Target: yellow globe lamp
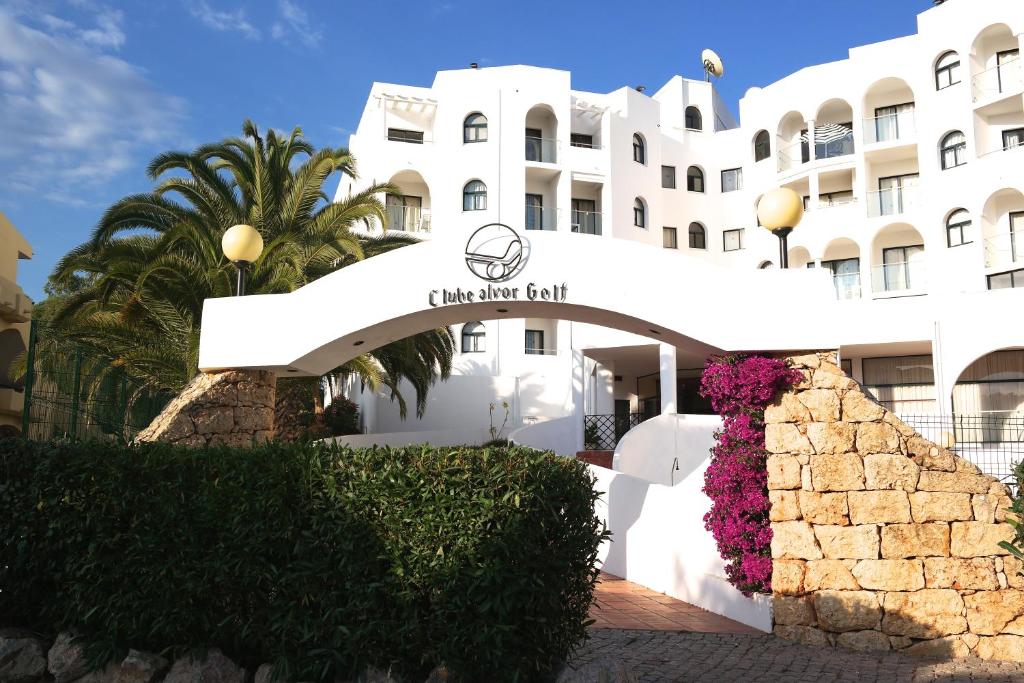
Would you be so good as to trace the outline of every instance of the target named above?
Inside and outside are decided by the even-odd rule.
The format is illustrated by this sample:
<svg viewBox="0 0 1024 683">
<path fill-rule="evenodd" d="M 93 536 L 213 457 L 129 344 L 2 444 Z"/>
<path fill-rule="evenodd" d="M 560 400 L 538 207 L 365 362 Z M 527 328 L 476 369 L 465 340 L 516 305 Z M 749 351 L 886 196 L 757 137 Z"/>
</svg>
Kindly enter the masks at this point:
<svg viewBox="0 0 1024 683">
<path fill-rule="evenodd" d="M 223 235 L 221 244 L 223 252 L 227 258 L 235 264 L 238 269 L 238 274 L 236 292 L 238 296 L 245 295 L 245 270 L 248 265 L 256 261 L 260 256 L 264 246 L 262 237 L 258 231 L 249 225 L 240 224 L 230 227 Z"/>
<path fill-rule="evenodd" d="M 804 211 L 802 199 L 796 192 L 788 188 L 777 188 L 766 193 L 761 199 L 757 208 L 757 216 L 761 225 L 775 234 L 780 239 L 780 264 L 782 268 L 788 268 L 788 251 L 787 238 L 802 218 Z"/>
</svg>

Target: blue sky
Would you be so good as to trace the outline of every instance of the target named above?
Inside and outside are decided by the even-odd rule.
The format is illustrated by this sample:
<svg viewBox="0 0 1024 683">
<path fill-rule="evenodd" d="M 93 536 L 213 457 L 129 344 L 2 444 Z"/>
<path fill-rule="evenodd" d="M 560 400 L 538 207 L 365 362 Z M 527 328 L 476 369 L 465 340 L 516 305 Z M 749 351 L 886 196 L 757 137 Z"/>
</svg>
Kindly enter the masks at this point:
<svg viewBox="0 0 1024 683">
<path fill-rule="evenodd" d="M 699 50 L 711 46 L 724 57 L 727 72 L 717 87 L 734 112 L 745 89 L 771 82 L 807 65 L 845 58 L 848 48 L 915 32 L 915 15 L 931 6 L 930 0 L 821 0 L 817 3 L 774 0 L 583 2 L 452 0 L 353 2 L 346 0 L 151 0 L 132 2 L 105 0 L 0 0 L 0 208 L 34 245 L 35 259 L 22 262 L 19 279 L 30 295 L 40 300 L 46 278 L 58 258 L 88 237 L 104 208 L 123 195 L 149 189 L 144 166 L 160 150 L 182 149 L 237 133 L 246 116 L 262 126 L 288 129 L 299 124 L 315 145 L 346 145 L 373 80 L 429 85 L 436 70 L 464 67 L 474 60 L 485 66 L 525 63 L 572 70 L 574 88 L 601 92 L 641 83 L 653 91 L 675 74 L 700 78 Z"/>
</svg>

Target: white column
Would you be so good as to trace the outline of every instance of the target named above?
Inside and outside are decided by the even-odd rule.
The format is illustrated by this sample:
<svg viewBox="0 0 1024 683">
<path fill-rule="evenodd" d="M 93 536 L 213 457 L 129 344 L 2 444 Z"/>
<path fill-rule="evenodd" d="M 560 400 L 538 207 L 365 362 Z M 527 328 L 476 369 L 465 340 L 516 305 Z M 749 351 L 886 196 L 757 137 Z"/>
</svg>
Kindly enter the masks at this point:
<svg viewBox="0 0 1024 683">
<path fill-rule="evenodd" d="M 584 425 L 585 417 L 584 394 L 585 370 L 585 359 L 582 351 L 578 349 L 571 349 L 572 369 L 571 373 L 572 383 L 571 399 L 572 403 L 572 411 L 576 444 L 574 448 L 578 451 L 584 449 Z"/>
<path fill-rule="evenodd" d="M 677 410 L 676 400 L 677 388 L 676 349 L 674 345 L 662 343 L 659 348 L 661 409 L 661 414 L 675 414 Z"/>
<path fill-rule="evenodd" d="M 809 161 L 815 160 L 815 120 L 812 119 L 807 121 L 809 156 Z"/>
</svg>

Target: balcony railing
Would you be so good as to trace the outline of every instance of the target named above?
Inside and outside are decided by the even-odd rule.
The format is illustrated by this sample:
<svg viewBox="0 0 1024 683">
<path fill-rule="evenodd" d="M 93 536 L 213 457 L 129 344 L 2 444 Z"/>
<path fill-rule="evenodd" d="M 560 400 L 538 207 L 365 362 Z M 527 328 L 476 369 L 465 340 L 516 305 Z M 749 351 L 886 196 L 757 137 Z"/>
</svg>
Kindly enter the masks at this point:
<svg viewBox="0 0 1024 683">
<path fill-rule="evenodd" d="M 638 413 L 620 414 L 584 415 L 584 447 L 589 450 L 614 450 L 621 439 L 627 432 L 644 421 L 644 417 Z"/>
<path fill-rule="evenodd" d="M 911 261 L 907 262 L 898 262 L 872 266 L 872 292 L 877 293 L 891 293 L 896 292 L 917 293 L 922 291 L 926 283 L 926 274 L 924 264 L 920 262 Z"/>
<path fill-rule="evenodd" d="M 410 232 L 430 232 L 430 210 L 419 207 L 400 205 L 389 205 L 386 207 L 388 219 L 387 229 L 392 230 Z"/>
<path fill-rule="evenodd" d="M 554 207 L 545 207 L 527 204 L 525 207 L 525 228 L 528 230 L 556 230 L 558 221 L 558 210 Z"/>
<path fill-rule="evenodd" d="M 1016 482 L 1013 474 L 1014 468 L 1024 457 L 1024 412 L 994 411 L 971 414 L 935 415 L 900 415 L 901 419 L 927 439 L 936 443 L 951 443 L 953 452 L 977 466 L 985 473 L 1013 486 Z"/>
<path fill-rule="evenodd" d="M 1019 92 L 1024 86 L 1024 79 L 1022 75 L 1021 59 L 1017 59 L 992 67 L 972 76 L 972 95 L 975 102 L 995 95 Z"/>
<path fill-rule="evenodd" d="M 984 240 L 985 265 L 989 268 L 1002 267 L 1024 262 L 1024 231 L 1002 233 L 991 236 Z"/>
<path fill-rule="evenodd" d="M 557 348 L 544 348 L 524 347 L 524 353 L 527 355 L 535 355 L 554 356 L 558 354 Z"/>
<path fill-rule="evenodd" d="M 1018 151 L 1024 150 L 1024 144 L 1009 144 L 1002 147 L 998 147 L 978 155 L 978 159 L 991 157 L 1000 153 Z M 1019 158 L 1017 161 L 1019 163 Z"/>
<path fill-rule="evenodd" d="M 557 139 L 526 136 L 525 141 L 525 160 L 528 161 L 546 163 L 557 163 L 557 157 L 558 143 Z"/>
<path fill-rule="evenodd" d="M 841 300 L 858 299 L 861 297 L 861 287 L 860 272 L 855 273 L 833 274 L 834 286 L 836 291 L 837 299 Z"/>
<path fill-rule="evenodd" d="M 916 138 L 916 126 L 914 110 L 910 110 L 874 117 L 869 117 L 864 119 L 864 143 L 869 144 L 910 140 Z"/>
<path fill-rule="evenodd" d="M 918 195 L 917 186 L 905 186 L 877 191 L 867 192 L 867 209 L 868 217 L 890 216 L 903 214 L 916 207 Z"/>
<path fill-rule="evenodd" d="M 837 136 L 827 140 L 815 142 L 815 160 L 830 159 L 853 154 L 855 150 L 853 131 L 849 130 L 843 136 Z"/>
<path fill-rule="evenodd" d="M 572 213 L 572 221 L 571 226 L 572 232 L 595 235 L 602 235 L 602 230 L 601 213 L 575 210 Z"/>
<path fill-rule="evenodd" d="M 798 142 L 781 148 L 777 151 L 778 167 L 779 173 L 797 168 L 805 162 L 809 153 L 808 148 L 806 143 Z"/>
<path fill-rule="evenodd" d="M 856 203 L 858 200 L 856 196 L 852 195 L 848 197 L 819 199 L 817 207 L 819 209 L 825 209 L 849 206 Z"/>
<path fill-rule="evenodd" d="M 599 142 L 595 140 L 589 142 L 581 140 L 570 140 L 570 146 L 576 148 L 599 150 L 602 148 Z"/>
</svg>

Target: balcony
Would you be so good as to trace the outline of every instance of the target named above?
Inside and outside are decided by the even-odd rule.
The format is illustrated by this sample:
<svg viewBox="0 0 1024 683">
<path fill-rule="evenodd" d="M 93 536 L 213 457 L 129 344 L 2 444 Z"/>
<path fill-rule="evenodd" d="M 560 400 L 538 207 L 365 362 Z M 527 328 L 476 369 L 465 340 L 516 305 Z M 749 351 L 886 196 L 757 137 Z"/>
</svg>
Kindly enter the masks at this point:
<svg viewBox="0 0 1024 683">
<path fill-rule="evenodd" d="M 1001 233 L 984 239 L 985 268 L 1001 268 L 1013 266 L 1017 264 L 1024 264 L 1024 231 Z"/>
<path fill-rule="evenodd" d="M 388 220 L 387 230 L 400 231 L 414 233 L 430 233 L 430 210 L 415 206 L 401 205 L 389 205 L 386 207 Z"/>
<path fill-rule="evenodd" d="M 31 300 L 16 283 L 0 277 L 0 319 L 10 323 L 16 323 L 27 322 L 31 317 L 33 305 Z"/>
<path fill-rule="evenodd" d="M 557 226 L 559 213 L 557 208 L 553 207 L 546 207 L 530 204 L 525 204 L 525 228 L 528 230 L 556 230 Z"/>
<path fill-rule="evenodd" d="M 853 154 L 855 150 L 853 131 L 837 124 L 833 124 L 827 127 L 815 131 L 815 160 L 832 159 Z"/>
<path fill-rule="evenodd" d="M 861 298 L 861 285 L 860 272 L 853 273 L 833 274 L 833 281 L 836 293 L 837 299 L 842 300 L 858 299 Z"/>
<path fill-rule="evenodd" d="M 867 214 L 869 218 L 885 216 L 900 215 L 908 212 L 916 207 L 918 195 L 917 186 L 906 186 L 904 187 L 892 188 L 867 193 Z"/>
<path fill-rule="evenodd" d="M 1024 89 L 1024 78 L 1022 78 L 1021 60 L 1018 58 L 993 67 L 972 76 L 972 94 L 974 103 L 995 98 L 1004 95 L 1017 93 Z"/>
<path fill-rule="evenodd" d="M 902 143 L 911 142 L 916 139 L 916 122 L 913 108 L 909 110 L 875 117 L 867 117 L 864 121 L 864 141 L 866 145 L 898 142 Z"/>
<path fill-rule="evenodd" d="M 529 162 L 533 162 L 553 164 L 557 163 L 558 141 L 552 138 L 546 138 L 530 136 L 526 136 L 525 141 L 525 160 Z"/>
<path fill-rule="evenodd" d="M 926 272 L 924 264 L 918 261 L 904 261 L 872 266 L 872 291 L 877 296 L 910 296 L 923 294 L 926 283 Z"/>
<path fill-rule="evenodd" d="M 602 235 L 602 214 L 597 212 L 582 211 L 574 210 L 572 216 L 571 230 L 575 233 L 598 235 Z"/>
</svg>

